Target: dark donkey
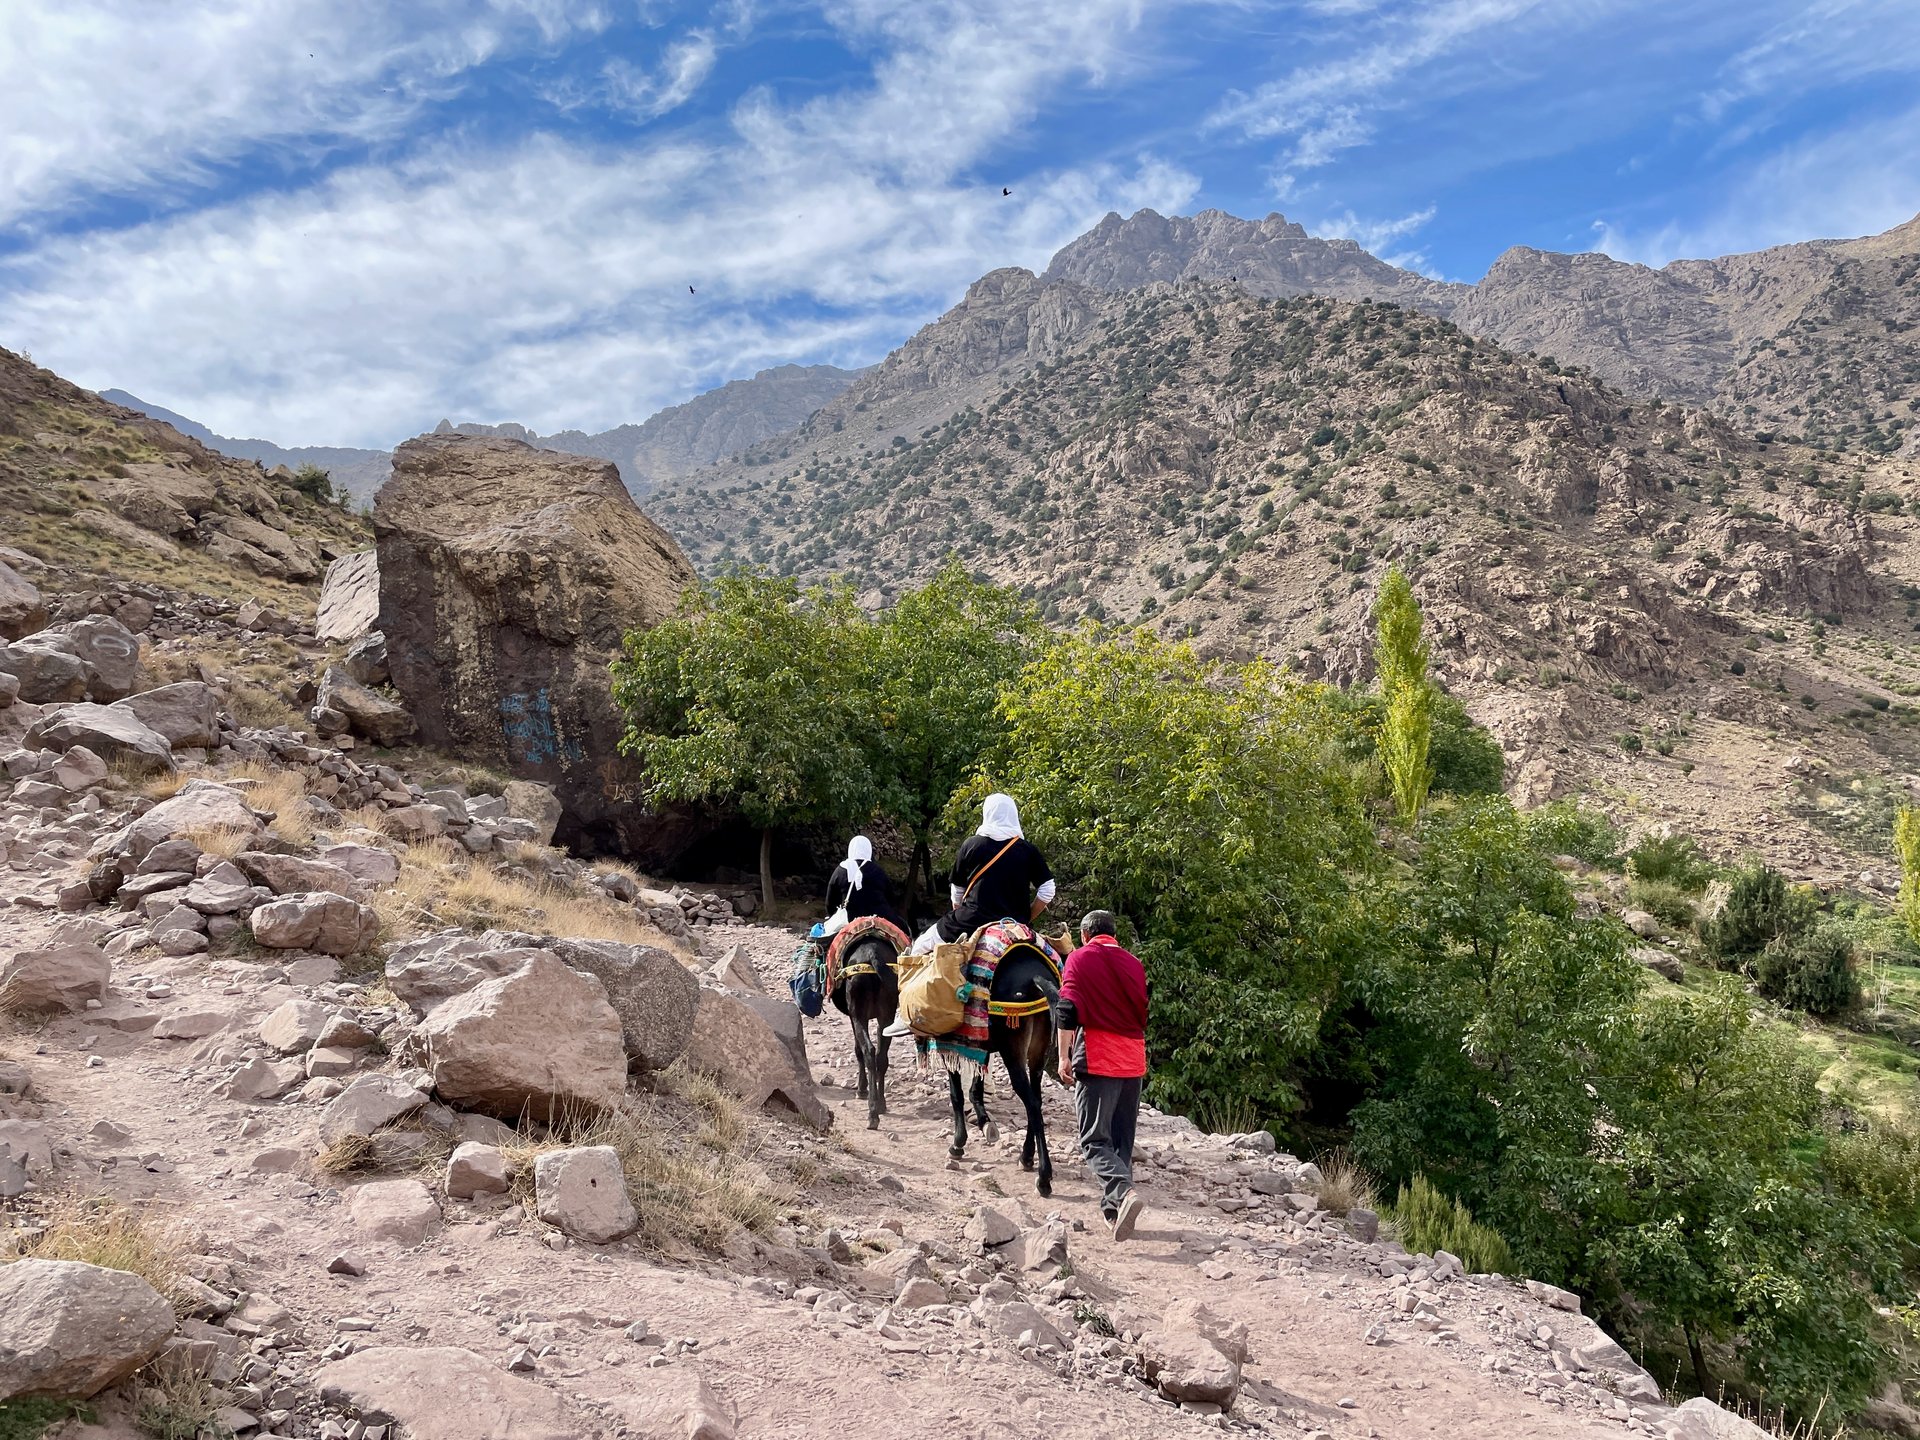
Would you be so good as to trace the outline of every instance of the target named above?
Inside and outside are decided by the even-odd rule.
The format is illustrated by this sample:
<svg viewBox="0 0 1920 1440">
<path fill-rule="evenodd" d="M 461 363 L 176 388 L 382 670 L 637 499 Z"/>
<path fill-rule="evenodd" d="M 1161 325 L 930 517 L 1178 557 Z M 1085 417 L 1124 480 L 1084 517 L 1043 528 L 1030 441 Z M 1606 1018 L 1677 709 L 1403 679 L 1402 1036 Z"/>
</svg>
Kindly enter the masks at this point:
<svg viewBox="0 0 1920 1440">
<path fill-rule="evenodd" d="M 868 1101 L 868 1129 L 877 1129 L 886 1110 L 885 1083 L 891 1039 L 883 1031 L 896 1019 L 900 984 L 894 966 L 898 954 L 895 945 L 881 935 L 867 935 L 850 944 L 839 965 L 839 981 L 832 994 L 833 1003 L 851 1018 L 858 1071 L 858 1095 Z M 870 1026 L 878 1030 L 877 1040 Z"/>
<path fill-rule="evenodd" d="M 1000 1055 L 1013 1090 L 1026 1109 L 1027 1127 L 1021 1155 L 1022 1169 L 1037 1170 L 1036 1190 L 1043 1197 L 1051 1195 L 1053 1168 L 1046 1139 L 1041 1087 L 1054 1041 L 1053 1007 L 1059 999 L 1058 981 L 1046 958 L 1029 946 L 1011 948 L 1000 960 L 994 976 L 991 999 L 996 1003 L 1043 1003 L 1047 1007 L 1018 1019 L 995 1016 L 990 1019 L 987 1049 L 989 1065 L 993 1055 Z M 956 1160 L 964 1157 L 967 1124 L 961 1077 L 956 1070 L 949 1074 L 954 1133 L 950 1154 Z M 976 1127 L 989 1132 L 992 1124 L 985 1107 L 984 1068 L 971 1080 L 971 1099 Z"/>
</svg>

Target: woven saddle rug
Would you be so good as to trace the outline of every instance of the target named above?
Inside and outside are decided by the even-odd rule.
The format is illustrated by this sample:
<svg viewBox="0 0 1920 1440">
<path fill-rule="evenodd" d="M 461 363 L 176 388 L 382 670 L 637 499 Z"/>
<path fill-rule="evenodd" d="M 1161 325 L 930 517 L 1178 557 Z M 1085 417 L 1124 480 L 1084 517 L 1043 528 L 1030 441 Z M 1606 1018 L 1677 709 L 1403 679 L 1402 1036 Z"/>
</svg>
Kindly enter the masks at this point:
<svg viewBox="0 0 1920 1440">
<path fill-rule="evenodd" d="M 1062 959 L 1048 941 L 1027 925 L 1009 918 L 994 922 L 977 930 L 972 938 L 973 954 L 966 967 L 968 990 L 963 996 L 964 1018 L 960 1030 L 929 1040 L 929 1049 L 939 1054 L 948 1070 L 959 1075 L 965 1085 L 985 1069 L 991 1023 L 997 1013 L 1016 1025 L 1023 1016 L 1046 1008 L 1045 1001 L 1030 1005 L 1009 1005 L 992 1002 L 992 988 L 999 964 L 1006 956 L 1024 947 L 1037 953 L 1049 964 L 1057 981 L 1061 973 Z"/>
<path fill-rule="evenodd" d="M 858 940 L 877 936 L 886 940 L 893 948 L 896 957 L 910 948 L 912 941 L 901 928 L 880 916 L 864 916 L 852 920 L 833 936 L 828 947 L 826 959 L 828 993 L 837 992 L 844 981 L 854 975 L 877 973 L 871 961 L 863 959 L 843 968 L 844 958 Z"/>
</svg>

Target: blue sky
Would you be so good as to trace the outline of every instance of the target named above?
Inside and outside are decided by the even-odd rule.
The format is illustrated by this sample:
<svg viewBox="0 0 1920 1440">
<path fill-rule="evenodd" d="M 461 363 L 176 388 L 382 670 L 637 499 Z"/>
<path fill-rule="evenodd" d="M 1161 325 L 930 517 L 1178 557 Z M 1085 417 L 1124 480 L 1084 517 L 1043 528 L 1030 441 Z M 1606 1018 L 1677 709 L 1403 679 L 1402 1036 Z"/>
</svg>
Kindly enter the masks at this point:
<svg viewBox="0 0 1920 1440">
<path fill-rule="evenodd" d="M 295 443 L 389 444 L 443 417 L 603 429 L 784 360 L 868 363 L 953 302 L 976 276 L 1001 264 L 1034 267 L 1108 211 L 1282 213 L 1434 275 L 1472 281 L 1509 245 L 1594 250 L 1645 263 L 1882 230 L 1920 212 L 1920 2 L 1904 0 L 855 0 L 675 3 L 671 0 L 66 0 L 0 5 L 0 342 L 96 389 L 117 385 L 228 432 Z"/>
</svg>

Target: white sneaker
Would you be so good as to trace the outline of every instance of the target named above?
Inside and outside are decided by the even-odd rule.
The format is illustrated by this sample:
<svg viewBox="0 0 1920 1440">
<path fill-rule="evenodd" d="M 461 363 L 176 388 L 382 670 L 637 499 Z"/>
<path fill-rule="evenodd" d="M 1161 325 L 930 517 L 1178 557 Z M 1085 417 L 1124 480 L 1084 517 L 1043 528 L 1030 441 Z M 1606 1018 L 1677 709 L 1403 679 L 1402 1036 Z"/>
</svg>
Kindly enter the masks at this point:
<svg viewBox="0 0 1920 1440">
<path fill-rule="evenodd" d="M 1133 1233 L 1140 1213 L 1144 1208 L 1144 1203 L 1136 1191 L 1129 1190 L 1121 1204 L 1113 1224 L 1113 1238 L 1117 1241 L 1124 1241 Z"/>
<path fill-rule="evenodd" d="M 913 1033 L 911 1026 L 903 1019 L 896 1019 L 896 1021 L 884 1027 L 881 1033 L 886 1036 L 895 1038 L 910 1037 Z"/>
</svg>

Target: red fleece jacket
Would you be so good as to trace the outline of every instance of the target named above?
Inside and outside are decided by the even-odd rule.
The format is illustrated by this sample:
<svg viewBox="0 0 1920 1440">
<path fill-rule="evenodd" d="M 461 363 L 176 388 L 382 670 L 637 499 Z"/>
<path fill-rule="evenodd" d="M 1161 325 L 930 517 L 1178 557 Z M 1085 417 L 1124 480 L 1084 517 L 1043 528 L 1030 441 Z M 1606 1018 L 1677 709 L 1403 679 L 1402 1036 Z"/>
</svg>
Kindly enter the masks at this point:
<svg viewBox="0 0 1920 1440">
<path fill-rule="evenodd" d="M 1144 1041 L 1148 1011 L 1147 984 L 1142 963 L 1110 936 L 1095 936 L 1068 957 L 1061 985 L 1060 1024 L 1085 1030 L 1087 1070 L 1090 1074 L 1126 1077 L 1146 1073 Z"/>
</svg>

